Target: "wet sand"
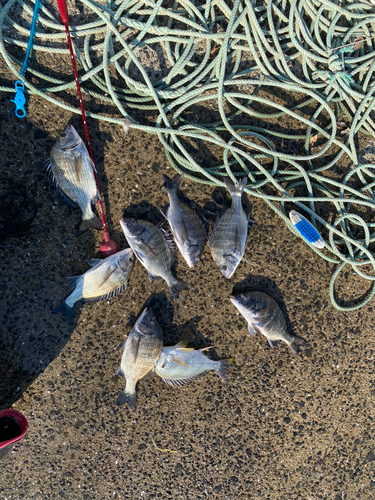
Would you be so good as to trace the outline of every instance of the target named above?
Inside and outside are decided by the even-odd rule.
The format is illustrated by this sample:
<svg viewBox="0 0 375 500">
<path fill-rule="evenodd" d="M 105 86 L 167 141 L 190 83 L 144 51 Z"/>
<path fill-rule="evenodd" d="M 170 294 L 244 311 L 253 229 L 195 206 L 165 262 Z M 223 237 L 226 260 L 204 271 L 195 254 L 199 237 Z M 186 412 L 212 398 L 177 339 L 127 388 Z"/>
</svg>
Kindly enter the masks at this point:
<svg viewBox="0 0 375 500">
<path fill-rule="evenodd" d="M 177 275 L 192 285 L 175 303 L 163 281 L 150 282 L 146 271 L 137 261 L 127 290 L 117 298 L 93 304 L 76 305 L 73 328 L 51 310 L 71 292 L 67 277 L 81 274 L 89 268 L 85 261 L 98 256 L 102 233 L 90 231 L 76 239 L 75 234 L 81 213 L 68 208 L 60 199 L 45 175 L 44 163 L 55 140 L 70 120 L 82 135 L 81 118 L 48 105 L 44 100 L 30 96 L 27 119 L 15 119 L 13 105 L 5 95 L 0 97 L 1 175 L 21 182 L 38 203 L 38 214 L 28 235 L 19 239 L 5 239 L 0 243 L 1 269 L 0 410 L 12 407 L 24 413 L 30 422 L 27 435 L 1 463 L 0 499 L 185 499 L 322 499 L 345 500 L 375 498 L 375 445 L 373 437 L 374 403 L 374 301 L 356 312 L 339 312 L 330 303 L 328 289 L 332 268 L 296 237 L 262 201 L 250 197 L 254 225 L 250 233 L 245 257 L 231 280 L 223 278 L 206 247 L 200 263 L 191 271 L 178 255 Z M 88 121 L 111 235 L 123 249 L 126 242 L 118 222 L 124 211 L 157 222 L 163 220 L 158 210 L 167 203 L 167 194 L 160 189 L 162 173 L 173 174 L 157 138 L 132 131 L 125 137 L 120 127 Z M 124 339 L 150 296 L 167 345 L 186 339 L 194 346 L 214 345 L 216 358 L 234 358 L 227 384 L 222 384 L 214 373 L 176 390 L 154 375 L 138 385 L 138 410 L 113 405 L 124 386 L 123 379 L 115 375 L 121 356 L 114 348 Z M 282 308 L 291 332 L 310 343 L 297 358 L 284 342 L 272 350 L 264 338 L 249 336 L 245 322 L 228 299 L 233 290 L 255 289 L 270 294 Z M 368 286 L 347 267 L 338 289 L 339 297 L 349 301 L 362 295 Z M 210 201 L 213 189 L 186 181 L 182 191 L 202 207 Z"/>
</svg>

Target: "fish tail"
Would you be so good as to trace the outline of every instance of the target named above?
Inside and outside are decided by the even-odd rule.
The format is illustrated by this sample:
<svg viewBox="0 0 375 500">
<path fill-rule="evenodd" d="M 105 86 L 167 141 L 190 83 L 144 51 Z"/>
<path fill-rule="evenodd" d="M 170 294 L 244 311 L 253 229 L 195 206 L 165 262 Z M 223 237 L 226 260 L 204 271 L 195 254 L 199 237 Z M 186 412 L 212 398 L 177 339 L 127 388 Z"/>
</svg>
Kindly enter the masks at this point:
<svg viewBox="0 0 375 500">
<path fill-rule="evenodd" d="M 127 403 L 134 411 L 136 408 L 136 393 L 135 389 L 133 393 L 126 392 L 126 388 L 119 396 L 115 402 L 115 406 L 119 406 L 125 403 Z"/>
<path fill-rule="evenodd" d="M 179 188 L 183 178 L 183 176 L 179 174 L 177 174 L 171 179 L 165 174 L 163 174 L 163 187 L 168 191 L 177 191 Z"/>
<path fill-rule="evenodd" d="M 219 361 L 220 365 L 217 371 L 217 373 L 220 378 L 223 382 L 226 382 L 228 377 L 228 367 L 233 364 L 234 364 L 234 359 L 225 359 L 227 360 L 223 360 Z"/>
<path fill-rule="evenodd" d="M 242 179 L 235 183 L 228 177 L 226 177 L 223 179 L 226 186 L 228 190 L 232 197 L 234 196 L 232 195 L 237 195 L 241 196 L 243 192 L 247 182 L 247 178 L 246 176 L 242 178 Z"/>
<path fill-rule="evenodd" d="M 173 297 L 177 299 L 179 295 L 179 293 L 183 290 L 189 290 L 190 287 L 191 286 L 182 280 L 176 279 L 171 286 L 170 284 L 169 286 L 170 290 Z"/>
<path fill-rule="evenodd" d="M 61 313 L 63 316 L 69 323 L 71 326 L 73 323 L 73 307 L 69 306 L 66 301 L 63 301 L 63 302 L 53 309 L 52 313 L 55 314 Z"/>
<path fill-rule="evenodd" d="M 76 236 L 80 236 L 82 234 L 87 230 L 90 228 L 96 229 L 98 230 L 102 229 L 102 223 L 99 218 L 95 215 L 91 208 L 92 207 L 88 207 L 91 209 L 86 211 L 83 218 L 77 231 Z"/>
<path fill-rule="evenodd" d="M 305 345 L 306 343 L 306 341 L 300 337 L 294 336 L 290 344 L 290 346 L 292 350 L 295 354 L 299 354 L 300 352 L 300 351 L 299 347 Z"/>
</svg>

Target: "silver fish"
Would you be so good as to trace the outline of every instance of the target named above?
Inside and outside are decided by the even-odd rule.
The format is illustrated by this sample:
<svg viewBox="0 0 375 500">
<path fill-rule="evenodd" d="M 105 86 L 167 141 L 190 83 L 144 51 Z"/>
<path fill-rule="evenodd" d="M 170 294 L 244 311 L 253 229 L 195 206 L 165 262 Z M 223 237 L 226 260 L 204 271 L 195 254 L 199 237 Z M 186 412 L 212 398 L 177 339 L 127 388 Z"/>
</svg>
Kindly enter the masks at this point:
<svg viewBox="0 0 375 500">
<path fill-rule="evenodd" d="M 226 381 L 227 377 L 227 369 L 232 360 L 225 360 L 217 361 L 211 360 L 208 356 L 203 353 L 210 348 L 197 349 L 187 348 L 185 342 L 180 342 L 174 346 L 168 347 L 163 347 L 162 352 L 154 370 L 156 374 L 160 376 L 163 381 L 174 387 L 183 385 L 197 378 L 206 372 L 212 370 L 216 371 L 222 381 Z"/>
<path fill-rule="evenodd" d="M 93 267 L 82 275 L 69 278 L 75 289 L 65 300 L 51 312 L 55 314 L 61 312 L 72 325 L 73 319 L 73 309 L 76 302 L 82 299 L 86 302 L 93 302 L 114 297 L 126 289 L 127 285 L 134 263 L 134 254 L 130 247 L 119 252 L 104 259 L 93 259 L 86 262 Z"/>
<path fill-rule="evenodd" d="M 177 193 L 183 177 L 178 174 L 171 180 L 167 175 L 163 175 L 163 186 L 166 190 L 168 195 L 170 204 L 165 207 L 163 213 L 168 221 L 173 235 L 174 240 L 182 255 L 190 268 L 194 268 L 199 260 L 204 248 L 206 240 L 206 232 L 199 218 L 193 209 L 180 201 Z"/>
<path fill-rule="evenodd" d="M 102 224 L 98 217 L 93 213 L 92 204 L 100 200 L 100 195 L 96 185 L 94 173 L 95 166 L 91 159 L 84 143 L 74 127 L 70 125 L 65 128 L 64 133 L 56 142 L 51 151 L 48 168 L 52 181 L 56 184 L 60 195 L 64 198 L 66 202 L 72 206 L 78 205 L 82 212 L 82 219 L 77 233 L 77 237 L 89 228 L 102 229 Z"/>
<path fill-rule="evenodd" d="M 294 353 L 299 354 L 299 346 L 305 345 L 305 341 L 301 338 L 292 335 L 288 332 L 285 319 L 281 310 L 275 301 L 271 297 L 261 292 L 253 291 L 238 294 L 230 297 L 231 301 L 248 322 L 248 329 L 252 336 L 257 332 L 266 337 L 271 347 L 275 347 L 280 340 L 288 344 Z"/>
<path fill-rule="evenodd" d="M 152 309 L 145 308 L 132 329 L 128 337 L 121 342 L 117 348 L 118 349 L 124 348 L 120 366 L 117 372 L 118 375 L 123 376 L 126 380 L 126 387 L 115 402 L 117 406 L 127 403 L 131 408 L 136 409 L 136 386 L 138 381 L 146 377 L 154 368 L 159 358 L 162 351 L 163 341 L 163 334 L 154 316 Z"/>
<path fill-rule="evenodd" d="M 174 277 L 171 269 L 173 264 L 173 256 L 167 242 L 159 228 L 147 221 L 131 219 L 122 219 L 120 223 L 129 244 L 133 250 L 136 256 L 149 273 L 150 282 L 154 282 L 155 277 L 161 277 L 167 282 L 173 297 L 177 298 L 180 291 L 190 288 L 185 282 Z"/>
<path fill-rule="evenodd" d="M 247 182 L 247 178 L 245 177 L 235 185 L 230 178 L 225 178 L 224 181 L 229 192 L 232 198 L 231 206 L 222 213 L 216 222 L 209 238 L 209 244 L 213 259 L 224 276 L 229 279 L 234 273 L 244 254 L 246 245 L 248 228 L 249 214 L 247 215 L 243 209 L 241 200 L 243 191 Z"/>
</svg>

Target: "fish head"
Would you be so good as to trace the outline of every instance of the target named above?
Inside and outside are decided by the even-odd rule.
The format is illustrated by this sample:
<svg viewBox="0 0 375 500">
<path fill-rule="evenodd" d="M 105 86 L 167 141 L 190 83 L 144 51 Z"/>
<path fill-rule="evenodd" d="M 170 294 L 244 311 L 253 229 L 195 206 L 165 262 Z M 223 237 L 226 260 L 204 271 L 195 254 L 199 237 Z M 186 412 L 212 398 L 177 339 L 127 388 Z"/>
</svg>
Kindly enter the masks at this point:
<svg viewBox="0 0 375 500">
<path fill-rule="evenodd" d="M 128 269 L 129 265 L 133 264 L 135 259 L 134 253 L 133 252 L 131 248 L 129 248 L 125 250 L 118 256 L 118 264 L 119 268 L 124 270 Z"/>
<path fill-rule="evenodd" d="M 147 307 L 146 307 L 138 319 L 136 325 L 139 332 L 143 335 L 148 335 L 152 336 L 159 337 L 161 331 L 159 326 L 157 322 L 152 309 Z"/>
<path fill-rule="evenodd" d="M 232 296 L 231 295 L 230 299 L 233 304 L 245 318 L 248 317 L 256 318 L 258 313 L 265 308 L 266 304 L 262 301 L 253 296 L 251 292 L 243 292 Z"/>
<path fill-rule="evenodd" d="M 82 140 L 73 125 L 68 125 L 65 129 L 63 133 L 58 139 L 56 145 L 60 149 L 65 151 L 73 149 L 79 145 L 82 141 Z"/>
<path fill-rule="evenodd" d="M 135 238 L 140 236 L 144 230 L 144 228 L 142 224 L 137 220 L 133 218 L 122 218 L 124 219 L 120 220 L 120 224 L 127 239 L 128 238 Z"/>
<path fill-rule="evenodd" d="M 256 315 L 259 310 L 259 305 L 255 299 L 248 293 L 244 292 L 231 296 L 230 299 L 233 304 L 245 318 L 252 316 L 251 317 L 257 316 Z"/>
<path fill-rule="evenodd" d="M 219 268 L 222 273 L 227 279 L 231 278 L 239 263 L 239 259 L 234 256 L 235 255 L 229 254 L 227 254 L 222 256 L 221 261 L 219 264 Z"/>
<path fill-rule="evenodd" d="M 186 247 L 184 254 L 185 259 L 189 267 L 190 268 L 194 268 L 200 259 L 201 249 L 199 245 L 190 245 Z"/>
</svg>

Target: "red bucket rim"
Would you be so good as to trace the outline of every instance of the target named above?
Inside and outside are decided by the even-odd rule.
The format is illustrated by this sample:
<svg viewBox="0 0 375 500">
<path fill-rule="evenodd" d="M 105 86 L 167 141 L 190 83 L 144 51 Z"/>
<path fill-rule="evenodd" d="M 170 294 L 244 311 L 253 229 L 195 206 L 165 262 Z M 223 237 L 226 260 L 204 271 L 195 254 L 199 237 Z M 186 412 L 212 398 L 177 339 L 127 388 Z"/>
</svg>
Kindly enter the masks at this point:
<svg viewBox="0 0 375 500">
<path fill-rule="evenodd" d="M 26 418 L 23 414 L 16 410 L 12 409 L 8 409 L 6 410 L 0 411 L 0 418 L 5 417 L 9 417 L 13 419 L 19 425 L 21 429 L 21 433 L 17 436 L 12 439 L 5 441 L 0 442 L 0 449 L 5 447 L 18 441 L 25 435 L 28 429 L 28 422 Z"/>
</svg>

